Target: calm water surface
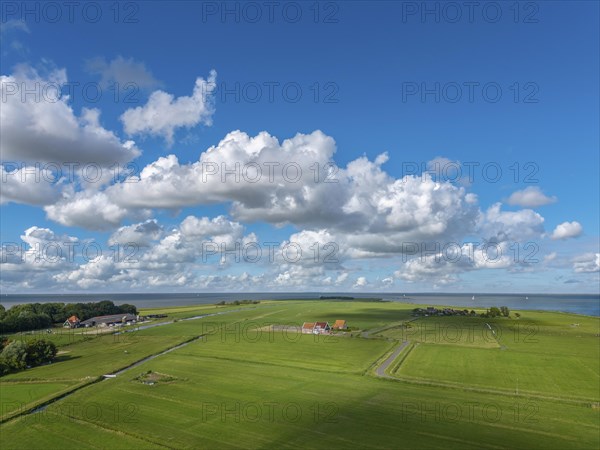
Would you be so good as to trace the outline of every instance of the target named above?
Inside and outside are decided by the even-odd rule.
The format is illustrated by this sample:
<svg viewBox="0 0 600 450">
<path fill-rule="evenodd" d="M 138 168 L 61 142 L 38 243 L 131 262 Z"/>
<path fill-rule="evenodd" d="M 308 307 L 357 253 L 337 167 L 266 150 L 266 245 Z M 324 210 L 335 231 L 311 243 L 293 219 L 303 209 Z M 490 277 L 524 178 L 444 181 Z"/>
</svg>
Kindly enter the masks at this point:
<svg viewBox="0 0 600 450">
<path fill-rule="evenodd" d="M 179 306 L 198 304 L 213 304 L 220 301 L 255 300 L 315 299 L 322 295 L 331 296 L 338 295 L 358 297 L 381 298 L 385 300 L 419 304 L 456 306 L 466 308 L 500 306 L 506 306 L 513 309 L 546 310 L 600 316 L 600 295 L 596 294 L 488 294 L 397 293 L 325 293 L 314 292 L 310 293 L 165 293 L 143 294 L 136 293 L 124 294 L 25 294 L 21 295 L 5 294 L 0 297 L 0 303 L 7 309 L 13 305 L 23 303 L 68 302 L 90 302 L 104 300 L 111 300 L 117 304 L 128 303 L 133 304 L 139 308 Z"/>
</svg>

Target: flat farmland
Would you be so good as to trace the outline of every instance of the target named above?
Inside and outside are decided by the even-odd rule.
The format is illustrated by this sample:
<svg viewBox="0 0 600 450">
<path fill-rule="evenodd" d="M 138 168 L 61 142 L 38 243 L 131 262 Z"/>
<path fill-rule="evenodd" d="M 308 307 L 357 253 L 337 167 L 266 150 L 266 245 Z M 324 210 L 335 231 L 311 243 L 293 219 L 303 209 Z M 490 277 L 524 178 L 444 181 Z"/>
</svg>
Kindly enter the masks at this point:
<svg viewBox="0 0 600 450">
<path fill-rule="evenodd" d="M 503 396 L 471 394 L 458 391 L 416 386 L 348 373 L 339 374 L 334 366 L 316 370 L 312 367 L 299 368 L 282 362 L 268 341 L 253 342 L 254 352 L 265 356 L 264 363 L 247 363 L 216 343 L 197 341 L 186 347 L 153 360 L 120 378 L 108 380 L 72 395 L 67 402 L 58 402 L 42 414 L 14 421 L 4 426 L 3 436 L 13 438 L 14 449 L 45 440 L 47 428 L 54 428 L 54 423 L 95 429 L 123 437 L 130 441 L 147 442 L 147 447 L 163 445 L 169 448 L 298 448 L 309 438 L 320 448 L 337 448 L 358 443 L 370 448 L 389 448 L 400 444 L 413 448 L 457 447 L 462 448 L 551 448 L 558 443 L 561 448 L 580 448 L 582 443 L 594 446 L 594 412 L 590 409 L 550 402 L 521 400 Z M 135 378 L 148 370 L 170 376 L 172 381 L 150 385 L 142 383 Z M 204 358 L 209 347 L 220 347 L 226 359 Z M 83 443 L 91 446 L 99 436 L 94 431 Z M 19 421 L 31 423 L 31 430 L 23 433 Z M 307 341 L 305 345 L 318 351 L 320 343 Z M 557 410 L 567 415 L 557 419 Z M 56 445 L 60 445 L 60 435 L 56 435 Z"/>
<path fill-rule="evenodd" d="M 488 327 L 485 321 L 477 317 L 420 317 L 415 320 L 384 330 L 376 334 L 384 337 L 404 341 L 437 344 L 444 344 L 483 348 L 500 348 L 499 343 L 493 332 L 497 332 L 497 327 Z"/>
<path fill-rule="evenodd" d="M 403 337 L 419 343 L 396 371 L 396 375 L 421 379 L 499 389 L 544 394 L 569 398 L 589 399 L 597 402 L 600 398 L 600 365 L 600 344 L 598 318 L 578 316 L 574 321 L 574 316 L 556 313 L 526 312 L 521 319 L 467 319 L 461 329 L 454 324 L 462 318 L 433 317 L 423 318 L 414 323 L 416 330 L 406 330 Z M 479 336 L 484 345 L 472 346 L 478 339 L 470 339 L 471 335 Z"/>
<path fill-rule="evenodd" d="M 504 345 L 508 334 L 500 336 L 497 347 L 477 346 L 462 340 L 441 345 L 419 341 L 408 336 L 396 340 L 383 331 L 368 338 L 346 335 L 318 336 L 269 330 L 269 325 L 301 323 L 305 321 L 346 319 L 351 327 L 367 332 L 410 319 L 413 305 L 349 302 L 310 302 L 303 316 L 302 303 L 277 301 L 244 308 L 226 314 L 179 322 L 140 331 L 129 336 L 129 350 L 142 354 L 140 345 L 148 344 L 145 354 L 155 353 L 162 338 L 165 348 L 199 335 L 205 336 L 105 380 L 85 387 L 35 413 L 21 416 L 0 424 L 2 447 L 11 449 L 50 448 L 257 448 L 306 448 L 307 442 L 314 448 L 523 449 L 596 449 L 600 444 L 600 433 L 597 385 L 600 378 L 597 370 L 567 369 L 578 361 L 594 364 L 595 350 L 596 318 L 522 312 L 523 317 L 538 322 L 539 341 L 528 347 L 524 341 Z M 416 345 L 399 367 L 396 379 L 377 377 L 374 369 L 404 340 Z M 88 351 L 100 358 L 124 352 L 122 347 L 101 345 L 106 336 L 74 345 L 72 351 Z M 567 344 L 550 360 L 535 359 L 548 357 L 544 341 L 558 339 L 588 342 L 574 354 L 567 354 Z M 446 318 L 463 330 L 485 324 L 487 319 L 439 317 L 434 320 L 441 325 Z M 514 393 L 510 378 L 517 368 L 522 392 Z M 514 319 L 501 319 L 491 326 L 511 329 Z M 85 364 L 77 374 L 92 373 L 92 367 Z M 547 377 L 540 376 L 539 364 L 546 364 Z M 196 311 L 190 310 L 185 313 L 191 318 Z M 570 326 L 575 318 L 581 325 Z M 530 390 L 541 395 L 526 395 Z M 59 370 L 51 375 L 64 376 Z"/>
<path fill-rule="evenodd" d="M 600 387 L 597 382 L 598 376 L 598 360 L 574 356 L 554 355 L 543 355 L 499 349 L 464 348 L 448 345 L 421 344 L 415 347 L 396 372 L 397 376 L 405 376 L 419 379 L 462 384 L 467 386 L 471 386 L 505 390 L 523 393 L 527 392 L 571 398 L 589 399 L 591 401 L 600 401 Z"/>
</svg>

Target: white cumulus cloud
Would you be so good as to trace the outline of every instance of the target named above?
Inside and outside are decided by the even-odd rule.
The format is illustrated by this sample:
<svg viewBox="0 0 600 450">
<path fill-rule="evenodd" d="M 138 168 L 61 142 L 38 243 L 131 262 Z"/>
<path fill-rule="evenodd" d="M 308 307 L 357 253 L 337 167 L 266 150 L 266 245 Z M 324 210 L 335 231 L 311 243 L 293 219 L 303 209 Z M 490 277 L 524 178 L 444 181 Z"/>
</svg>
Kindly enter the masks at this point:
<svg viewBox="0 0 600 450">
<path fill-rule="evenodd" d="M 580 236 L 583 232 L 583 228 L 580 223 L 576 221 L 570 222 L 564 222 L 556 226 L 554 230 L 551 235 L 551 238 L 555 240 L 563 240 Z"/>
<path fill-rule="evenodd" d="M 145 134 L 163 137 L 169 146 L 173 144 L 175 130 L 179 128 L 190 128 L 202 123 L 206 125 L 211 125 L 214 112 L 214 104 L 213 93 L 217 74 L 213 69 L 206 80 L 198 76 L 191 96 L 183 96 L 175 98 L 172 94 L 159 90 L 153 92 L 144 106 L 129 109 L 122 114 L 120 118 L 123 124 L 125 131 L 128 135 L 141 135 Z"/>
<path fill-rule="evenodd" d="M 368 282 L 365 276 L 359 276 L 355 281 L 353 288 L 362 288 L 368 285 Z"/>
<path fill-rule="evenodd" d="M 573 262 L 573 270 L 577 273 L 594 273 L 600 271 L 600 253 L 586 253 L 575 258 Z"/>
<path fill-rule="evenodd" d="M 45 206 L 44 208 L 49 219 L 66 226 L 75 226 L 93 230 L 109 230 L 119 226 L 124 219 L 129 216 L 148 216 L 150 211 L 144 210 L 138 210 L 131 212 L 115 203 L 110 200 L 104 192 L 80 191 L 80 192 L 68 194 L 62 199 L 54 204 Z"/>
<path fill-rule="evenodd" d="M 539 187 L 535 186 L 530 186 L 522 190 L 513 192 L 506 202 L 511 205 L 516 205 L 527 208 L 533 208 L 554 203 L 558 200 L 555 196 L 550 197 L 545 195 Z"/>
<path fill-rule="evenodd" d="M 544 231 L 544 218 L 538 213 L 530 209 L 526 209 L 517 211 L 502 211 L 502 207 L 501 203 L 496 203 L 486 210 L 480 218 L 479 229 L 484 238 L 502 242 L 510 240 L 514 242 L 523 242 L 528 239 L 536 238 L 540 238 Z"/>
<path fill-rule="evenodd" d="M 20 165 L 14 170 L 7 170 L 5 165 L 0 165 L 0 174 L 2 178 L 0 186 L 0 204 L 11 202 L 32 205 L 45 205 L 53 203 L 60 199 L 60 187 L 54 182 L 55 176 L 50 170 L 41 168 L 41 166 L 24 166 Z"/>
<path fill-rule="evenodd" d="M 3 101 L 0 111 L 0 148 L 3 161 L 50 162 L 60 165 L 66 163 L 93 163 L 104 166 L 131 161 L 141 153 L 133 141 L 122 142 L 113 132 L 103 128 L 100 122 L 100 110 L 83 108 L 81 115 L 77 116 L 70 105 L 68 96 L 60 94 L 60 89 L 67 81 L 66 71 L 62 69 L 51 70 L 44 78 L 35 70 L 28 66 L 19 66 L 13 75 L 0 75 L 0 88 Z M 37 94 L 26 96 L 22 95 L 26 90 Z"/>
</svg>

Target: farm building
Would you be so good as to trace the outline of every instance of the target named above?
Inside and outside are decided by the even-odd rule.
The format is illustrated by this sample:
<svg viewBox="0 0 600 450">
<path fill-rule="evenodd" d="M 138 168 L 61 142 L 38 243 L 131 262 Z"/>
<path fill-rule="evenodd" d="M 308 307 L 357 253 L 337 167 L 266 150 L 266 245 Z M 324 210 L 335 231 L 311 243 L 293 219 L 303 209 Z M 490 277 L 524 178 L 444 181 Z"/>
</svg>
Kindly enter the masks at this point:
<svg viewBox="0 0 600 450">
<path fill-rule="evenodd" d="M 130 314 L 113 314 L 115 315 L 110 315 L 94 317 L 81 322 L 80 325 L 85 327 L 89 327 L 96 326 L 103 327 L 135 323 L 137 320 L 137 316 Z"/>
<path fill-rule="evenodd" d="M 73 315 L 70 317 L 64 322 L 63 327 L 66 328 L 76 328 L 80 325 L 80 321 L 78 317 L 74 315 Z"/>
<path fill-rule="evenodd" d="M 302 334 L 312 334 L 314 329 L 314 323 L 309 323 L 305 322 L 302 327 Z"/>
<path fill-rule="evenodd" d="M 347 328 L 347 325 L 345 320 L 336 320 L 333 326 L 332 325 L 332 329 L 342 330 Z"/>
<path fill-rule="evenodd" d="M 311 323 L 305 322 L 302 327 L 302 334 L 327 334 L 330 332 L 331 328 L 328 322 L 319 322 Z"/>
<path fill-rule="evenodd" d="M 330 325 L 326 322 L 317 322 L 316 321 L 315 326 L 313 333 L 316 334 L 324 334 L 328 333 L 331 329 Z"/>
</svg>

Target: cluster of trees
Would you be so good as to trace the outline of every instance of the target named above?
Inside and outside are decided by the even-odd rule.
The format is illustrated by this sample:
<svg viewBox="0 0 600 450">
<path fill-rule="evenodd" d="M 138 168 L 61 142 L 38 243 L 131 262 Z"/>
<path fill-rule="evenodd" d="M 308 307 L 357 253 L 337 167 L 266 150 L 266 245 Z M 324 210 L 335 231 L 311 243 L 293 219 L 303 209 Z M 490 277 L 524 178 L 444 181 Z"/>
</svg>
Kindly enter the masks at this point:
<svg viewBox="0 0 600 450">
<path fill-rule="evenodd" d="M 57 347 L 53 342 L 42 339 L 35 339 L 28 342 L 24 342 L 19 340 L 11 341 L 4 339 L 1 343 L 2 349 L 0 356 L 0 376 L 16 371 L 23 370 L 28 367 L 32 367 L 54 361 L 57 353 Z"/>
<path fill-rule="evenodd" d="M 69 317 L 73 315 L 77 316 L 81 321 L 96 316 L 125 313 L 138 314 L 135 305 L 125 304 L 117 306 L 111 301 L 99 301 L 101 302 L 83 303 L 37 303 L 16 305 L 7 310 L 0 304 L 0 333 L 7 333 L 32 330 L 51 327 L 55 323 L 63 323 Z"/>
<path fill-rule="evenodd" d="M 230 302 L 222 301 L 215 304 L 220 306 L 227 305 L 241 305 L 254 304 L 258 304 L 261 302 L 257 300 L 236 300 L 232 302 Z"/>
<path fill-rule="evenodd" d="M 491 318 L 502 316 L 507 317 L 509 317 L 510 313 L 509 308 L 505 306 L 501 306 L 500 308 L 496 307 L 492 307 L 488 309 L 486 313 L 481 314 L 482 317 Z"/>
</svg>

